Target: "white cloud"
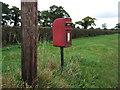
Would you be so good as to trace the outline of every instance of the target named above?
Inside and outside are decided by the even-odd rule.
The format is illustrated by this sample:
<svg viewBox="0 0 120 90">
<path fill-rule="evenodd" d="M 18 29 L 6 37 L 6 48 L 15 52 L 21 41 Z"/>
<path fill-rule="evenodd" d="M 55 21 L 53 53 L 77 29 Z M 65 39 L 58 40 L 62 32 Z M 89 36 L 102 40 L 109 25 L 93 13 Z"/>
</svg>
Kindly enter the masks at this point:
<svg viewBox="0 0 120 90">
<path fill-rule="evenodd" d="M 119 0 L 118 7 L 118 21 L 120 24 L 120 2 Z"/>
<path fill-rule="evenodd" d="M 96 22 L 97 26 L 95 27 L 98 27 L 102 28 L 102 24 L 106 23 L 107 24 L 107 28 L 110 29 L 115 27 L 118 21 L 118 17 L 114 17 L 112 18 L 98 18 Z"/>
</svg>

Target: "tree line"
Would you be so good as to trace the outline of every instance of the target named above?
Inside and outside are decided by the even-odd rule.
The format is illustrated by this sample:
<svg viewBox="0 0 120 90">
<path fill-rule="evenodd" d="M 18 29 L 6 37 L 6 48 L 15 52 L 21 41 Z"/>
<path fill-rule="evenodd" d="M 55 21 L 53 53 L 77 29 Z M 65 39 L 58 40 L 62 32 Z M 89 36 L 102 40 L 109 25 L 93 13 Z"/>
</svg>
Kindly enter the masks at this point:
<svg viewBox="0 0 120 90">
<path fill-rule="evenodd" d="M 52 27 L 52 24 L 55 19 L 60 18 L 65 18 L 70 17 L 69 13 L 61 6 L 60 6 L 53 5 L 49 7 L 49 10 L 39 11 L 38 12 L 38 25 L 42 27 Z M 20 26 L 21 24 L 21 11 L 18 7 L 14 6 L 11 7 L 13 8 L 9 8 L 9 5 L 2 2 L 1 1 L 2 5 L 2 19 L 1 24 L 3 25 L 7 25 Z M 96 26 L 95 21 L 96 20 L 98 19 L 94 18 L 93 18 L 89 16 L 88 16 L 84 18 L 80 21 L 76 21 L 74 25 L 73 23 L 73 28 L 80 28 L 79 26 L 82 26 L 83 29 L 94 29 L 93 26 Z M 112 29 L 120 29 L 120 23 L 119 23 Z M 103 25 L 102 23 L 102 27 L 105 31 L 107 28 L 106 23 L 104 23 Z M 78 26 L 76 27 L 76 25 L 80 25 Z"/>
</svg>

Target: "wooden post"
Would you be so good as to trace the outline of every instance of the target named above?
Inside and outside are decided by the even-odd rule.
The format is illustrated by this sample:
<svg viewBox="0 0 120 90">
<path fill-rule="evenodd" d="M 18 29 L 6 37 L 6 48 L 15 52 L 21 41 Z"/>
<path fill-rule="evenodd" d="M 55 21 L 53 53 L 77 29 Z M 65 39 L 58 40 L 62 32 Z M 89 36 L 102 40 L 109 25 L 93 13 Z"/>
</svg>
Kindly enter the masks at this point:
<svg viewBox="0 0 120 90">
<path fill-rule="evenodd" d="M 2 59 L 2 24 L 0 22 L 0 59 Z M 0 90 L 2 90 L 2 60 L 0 60 Z M 2 21 L 2 2 L 0 2 L 0 15 L 1 13 L 0 17 L 0 21 Z"/>
<path fill-rule="evenodd" d="M 37 81 L 37 38 L 38 34 L 37 36 L 38 31 L 37 26 L 38 22 L 37 24 L 37 16 L 38 18 L 37 13 L 38 13 L 37 6 L 37 0 L 21 0 L 21 17 L 22 29 L 21 27 L 22 31 L 22 78 L 25 86 L 27 83 L 27 85 L 35 87 L 34 86 L 36 85 Z M 31 1 L 33 2 L 28 2 Z"/>
</svg>

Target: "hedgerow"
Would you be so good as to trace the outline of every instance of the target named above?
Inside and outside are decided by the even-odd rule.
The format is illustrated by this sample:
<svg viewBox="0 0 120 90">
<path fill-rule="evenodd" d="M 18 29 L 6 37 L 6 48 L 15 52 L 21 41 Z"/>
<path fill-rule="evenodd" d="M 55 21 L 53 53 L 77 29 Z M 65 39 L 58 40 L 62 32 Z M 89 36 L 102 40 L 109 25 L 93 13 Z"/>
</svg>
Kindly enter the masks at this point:
<svg viewBox="0 0 120 90">
<path fill-rule="evenodd" d="M 17 27 L 3 26 L 2 29 L 2 46 L 12 45 L 17 44 L 22 42 L 21 33 L 21 27 Z M 94 29 L 88 29 L 90 30 L 86 29 L 72 29 L 72 38 L 73 38 L 88 37 L 102 35 L 110 34 L 119 33 L 119 31 L 117 30 L 106 30 L 96 29 L 98 30 Z M 38 28 L 38 41 L 44 42 L 45 41 L 52 41 L 52 28 L 48 27 L 42 27 Z"/>
</svg>

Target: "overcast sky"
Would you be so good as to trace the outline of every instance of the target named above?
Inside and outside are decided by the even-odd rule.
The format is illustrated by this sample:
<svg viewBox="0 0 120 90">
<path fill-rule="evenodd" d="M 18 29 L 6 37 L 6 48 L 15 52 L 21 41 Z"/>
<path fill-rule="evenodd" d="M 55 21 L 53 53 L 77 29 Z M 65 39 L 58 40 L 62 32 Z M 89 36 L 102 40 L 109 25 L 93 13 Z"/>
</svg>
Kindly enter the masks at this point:
<svg viewBox="0 0 120 90">
<path fill-rule="evenodd" d="M 42 11 L 44 10 L 48 10 L 50 6 L 55 5 L 64 7 L 64 8 L 70 15 L 73 21 L 74 22 L 82 20 L 84 17 L 88 16 L 93 17 L 97 19 L 95 23 L 97 24 L 96 28 L 101 28 L 103 23 L 106 23 L 107 24 L 107 28 L 111 28 L 115 27 L 115 26 L 118 22 L 118 3 L 120 0 L 38 0 L 38 10 Z M 10 5 L 10 7 L 15 6 L 19 7 L 21 10 L 21 0 L 1 0 L 1 1 Z"/>
</svg>

